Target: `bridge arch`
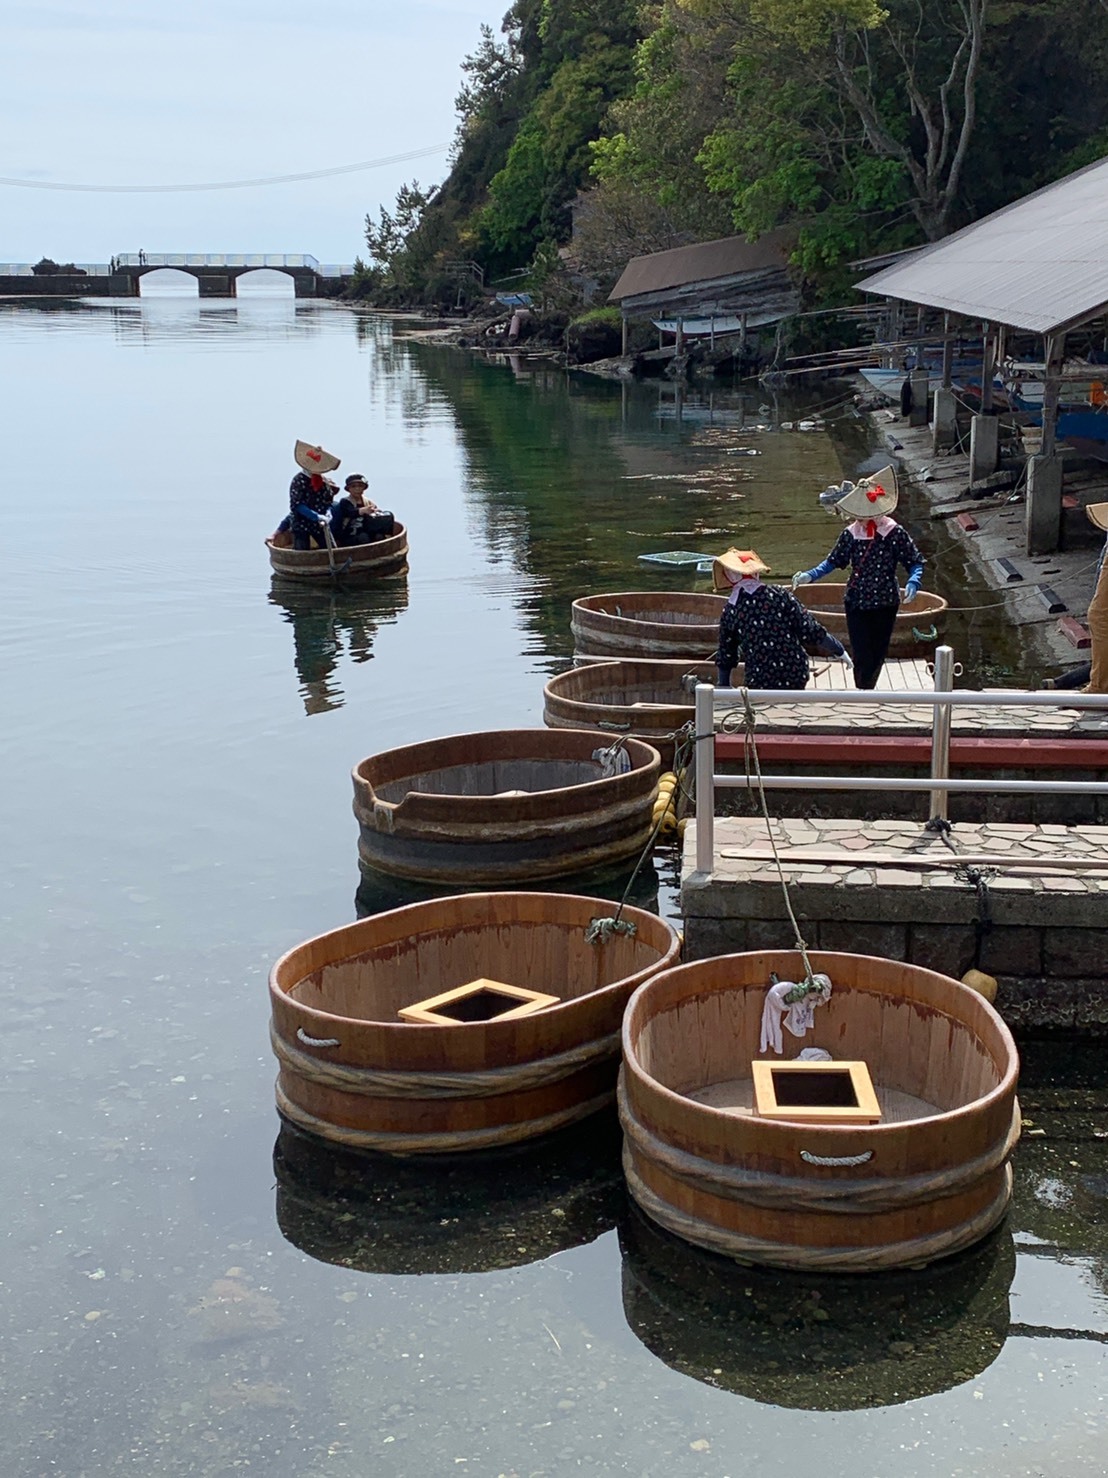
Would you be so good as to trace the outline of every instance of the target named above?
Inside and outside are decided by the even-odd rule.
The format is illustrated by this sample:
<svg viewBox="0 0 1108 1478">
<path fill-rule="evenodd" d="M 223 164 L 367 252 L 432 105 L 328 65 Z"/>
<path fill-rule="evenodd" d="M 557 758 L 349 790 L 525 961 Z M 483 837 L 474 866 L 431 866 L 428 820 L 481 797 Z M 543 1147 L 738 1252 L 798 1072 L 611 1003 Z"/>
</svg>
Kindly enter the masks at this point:
<svg viewBox="0 0 1108 1478">
<path fill-rule="evenodd" d="M 234 291 L 236 297 L 274 297 L 291 298 L 295 297 L 295 280 L 291 273 L 280 268 L 262 267 L 241 272 L 234 278 Z"/>
<path fill-rule="evenodd" d="M 196 297 L 200 296 L 200 285 L 196 276 L 186 271 L 173 268 L 158 268 L 143 273 L 138 280 L 138 294 L 142 297 L 175 296 Z"/>
</svg>

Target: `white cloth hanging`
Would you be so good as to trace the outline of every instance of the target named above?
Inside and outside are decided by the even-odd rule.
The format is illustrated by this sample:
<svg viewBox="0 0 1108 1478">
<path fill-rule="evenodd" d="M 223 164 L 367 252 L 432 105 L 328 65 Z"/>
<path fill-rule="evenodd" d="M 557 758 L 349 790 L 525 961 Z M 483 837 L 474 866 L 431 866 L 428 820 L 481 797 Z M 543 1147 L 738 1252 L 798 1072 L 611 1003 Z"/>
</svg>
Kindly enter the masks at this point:
<svg viewBox="0 0 1108 1478">
<path fill-rule="evenodd" d="M 831 999 L 832 986 L 829 977 L 822 973 L 812 975 L 812 982 L 819 987 L 818 991 L 810 992 L 801 1000 L 789 1004 L 785 998 L 798 987 L 795 981 L 780 981 L 770 987 L 766 994 L 762 1015 L 760 1051 L 764 1053 L 771 1048 L 780 1056 L 783 1051 L 782 1024 L 793 1036 L 802 1037 L 813 1027 L 815 1008 Z"/>
</svg>

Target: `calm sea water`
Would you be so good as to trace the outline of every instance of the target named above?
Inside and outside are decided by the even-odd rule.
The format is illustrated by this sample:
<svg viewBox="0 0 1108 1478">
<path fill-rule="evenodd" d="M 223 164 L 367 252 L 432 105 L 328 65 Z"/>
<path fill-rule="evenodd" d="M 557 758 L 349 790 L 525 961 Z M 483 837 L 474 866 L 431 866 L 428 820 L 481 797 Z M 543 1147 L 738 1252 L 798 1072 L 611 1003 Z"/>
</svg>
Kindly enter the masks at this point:
<svg viewBox="0 0 1108 1478">
<path fill-rule="evenodd" d="M 914 1279 L 849 1286 L 744 1275 L 658 1236 L 627 1210 L 610 1121 L 500 1162 L 444 1171 L 366 1166 L 277 1132 L 265 973 L 284 947 L 354 917 L 358 872 L 348 770 L 371 751 L 437 734 L 541 722 L 542 680 L 569 659 L 568 602 L 578 593 L 690 582 L 637 563 L 640 552 L 753 544 L 782 572 L 818 559 L 835 530 L 812 496 L 826 481 L 876 464 L 854 423 L 827 406 L 836 435 L 742 430 L 804 414 L 754 391 L 675 400 L 672 388 L 622 388 L 523 363 L 490 365 L 398 336 L 388 321 L 306 303 L 0 304 L 0 383 L 9 447 L 0 632 L 4 1104 L 0 1474 L 353 1476 L 358 1475 L 774 1475 L 1091 1474 L 1104 1472 L 1108 1257 L 1104 1075 L 1030 1053 L 1024 1109 L 1045 1132 L 1020 1150 L 1018 1207 L 1007 1229 L 972 1257 Z M 262 540 L 283 513 L 296 436 L 330 446 L 410 528 L 411 573 L 354 598 L 273 589 Z M 960 652 L 1019 670 L 997 632 L 960 626 Z M 965 589 L 957 557 L 940 549 L 939 588 Z"/>
</svg>

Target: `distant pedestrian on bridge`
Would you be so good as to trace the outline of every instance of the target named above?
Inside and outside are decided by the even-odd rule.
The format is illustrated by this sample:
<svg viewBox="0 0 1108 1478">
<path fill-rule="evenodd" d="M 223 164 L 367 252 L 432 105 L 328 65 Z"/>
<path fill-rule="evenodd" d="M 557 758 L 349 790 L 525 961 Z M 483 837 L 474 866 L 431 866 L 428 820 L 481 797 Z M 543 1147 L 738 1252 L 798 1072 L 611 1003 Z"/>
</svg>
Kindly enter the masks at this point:
<svg viewBox="0 0 1108 1478">
<path fill-rule="evenodd" d="M 140 248 L 138 254 L 139 265 L 142 266 L 146 265 L 146 255 L 144 250 Z"/>
<path fill-rule="evenodd" d="M 340 467 L 340 460 L 317 446 L 297 440 L 294 449 L 294 457 L 301 470 L 291 480 L 289 503 L 293 547 L 299 550 L 310 550 L 314 544 L 326 549 L 329 529 L 329 515 L 337 486 L 324 475 Z"/>
</svg>

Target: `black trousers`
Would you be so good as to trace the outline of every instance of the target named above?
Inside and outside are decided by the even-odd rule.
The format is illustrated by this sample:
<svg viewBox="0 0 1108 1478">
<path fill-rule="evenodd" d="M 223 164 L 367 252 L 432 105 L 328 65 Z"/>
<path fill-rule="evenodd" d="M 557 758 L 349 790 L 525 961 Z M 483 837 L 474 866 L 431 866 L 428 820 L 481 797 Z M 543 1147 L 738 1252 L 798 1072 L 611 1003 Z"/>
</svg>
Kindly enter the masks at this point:
<svg viewBox="0 0 1108 1478">
<path fill-rule="evenodd" d="M 857 689 L 871 690 L 875 688 L 889 648 L 898 607 L 894 605 L 864 610 L 849 609 L 845 612 L 851 653 L 854 664 L 854 682 Z"/>
</svg>

